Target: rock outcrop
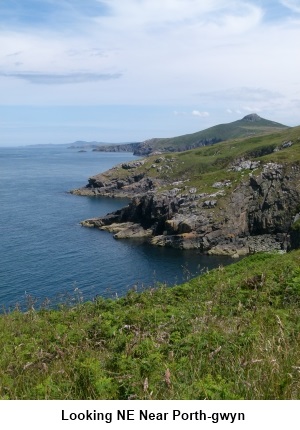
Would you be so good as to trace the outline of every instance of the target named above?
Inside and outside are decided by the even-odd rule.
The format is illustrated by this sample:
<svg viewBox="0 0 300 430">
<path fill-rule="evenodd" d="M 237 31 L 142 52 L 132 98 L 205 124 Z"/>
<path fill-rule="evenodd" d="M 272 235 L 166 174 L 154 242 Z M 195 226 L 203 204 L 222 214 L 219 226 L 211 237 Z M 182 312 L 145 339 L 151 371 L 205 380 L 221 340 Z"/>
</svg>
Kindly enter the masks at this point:
<svg viewBox="0 0 300 430">
<path fill-rule="evenodd" d="M 84 195 L 102 195 L 131 197 L 131 204 L 105 217 L 83 221 L 82 225 L 112 231 L 115 238 L 143 238 L 154 245 L 187 249 L 195 248 L 204 253 L 213 254 L 239 256 L 258 251 L 286 251 L 300 241 L 298 232 L 292 229 L 299 210 L 300 188 L 300 167 L 273 163 L 261 164 L 243 160 L 231 167 L 238 170 L 247 169 L 243 179 L 234 186 L 229 180 L 216 182 L 212 186 L 217 189 L 213 194 L 198 193 L 196 187 L 190 187 L 185 181 L 178 181 L 161 192 L 163 181 L 134 171 L 140 166 L 133 163 L 143 163 L 143 160 L 125 164 L 122 168 L 131 174 L 123 179 L 119 173 L 114 176 L 114 173 L 98 175 L 90 179 L 86 189 L 74 190 L 74 193 Z M 260 166 L 259 171 L 255 170 Z"/>
</svg>

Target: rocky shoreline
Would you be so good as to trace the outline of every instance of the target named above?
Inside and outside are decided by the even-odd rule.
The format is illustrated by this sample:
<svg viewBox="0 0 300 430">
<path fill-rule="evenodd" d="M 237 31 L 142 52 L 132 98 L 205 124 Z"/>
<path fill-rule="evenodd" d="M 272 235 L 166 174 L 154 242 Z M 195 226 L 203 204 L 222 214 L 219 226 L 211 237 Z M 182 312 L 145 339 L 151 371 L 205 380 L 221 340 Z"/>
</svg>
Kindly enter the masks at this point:
<svg viewBox="0 0 300 430">
<path fill-rule="evenodd" d="M 284 252 L 292 248 L 297 241 L 297 233 L 291 227 L 299 215 L 300 184 L 300 166 L 287 166 L 276 163 L 262 163 L 242 159 L 229 168 L 245 172 L 244 178 L 238 184 L 232 184 L 229 179 L 214 183 L 215 193 L 199 193 L 197 188 L 190 186 L 188 180 L 172 182 L 147 175 L 146 171 L 141 171 L 144 159 L 117 166 L 107 172 L 90 178 L 87 186 L 71 193 L 87 196 L 131 197 L 129 205 L 104 217 L 82 221 L 82 225 L 112 232 L 116 239 L 133 238 L 143 239 L 154 245 L 184 249 L 197 249 L 203 253 L 218 255 L 229 255 L 237 257 L 260 251 L 273 251 Z M 159 167 L 163 168 L 163 161 Z"/>
</svg>

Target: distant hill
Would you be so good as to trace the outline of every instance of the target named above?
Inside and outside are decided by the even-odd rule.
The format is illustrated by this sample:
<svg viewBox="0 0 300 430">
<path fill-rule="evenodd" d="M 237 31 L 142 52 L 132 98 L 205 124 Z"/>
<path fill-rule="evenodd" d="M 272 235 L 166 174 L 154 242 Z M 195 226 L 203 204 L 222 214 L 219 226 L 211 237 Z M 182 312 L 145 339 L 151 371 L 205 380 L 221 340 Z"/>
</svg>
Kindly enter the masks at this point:
<svg viewBox="0 0 300 430">
<path fill-rule="evenodd" d="M 94 141 L 89 142 L 85 141 L 76 141 L 72 143 L 70 143 L 68 144 L 70 149 L 91 149 L 96 148 L 100 145 L 105 144 L 105 143 Z"/>
<path fill-rule="evenodd" d="M 135 150 L 141 142 L 129 143 L 112 143 L 92 141 L 89 142 L 85 141 L 78 141 L 68 144 L 70 149 L 91 149 L 96 151 L 107 152 L 134 152 Z"/>
<path fill-rule="evenodd" d="M 289 127 L 282 124 L 262 118 L 256 114 L 250 114 L 239 120 L 230 123 L 217 125 L 199 132 L 171 138 L 155 139 L 151 139 L 141 143 L 136 152 L 137 155 L 145 155 L 155 151 L 170 152 L 183 151 L 232 139 L 247 137 L 271 133 L 275 131 L 281 131 Z"/>
<path fill-rule="evenodd" d="M 246 116 L 240 120 L 229 123 L 217 125 L 195 133 L 169 138 L 155 138 L 147 140 L 143 142 L 117 145 L 106 145 L 97 147 L 92 150 L 96 151 L 123 151 L 132 152 L 136 155 L 148 155 L 154 152 L 179 152 L 213 144 L 231 139 L 256 136 L 284 130 L 288 128 L 288 126 L 262 118 L 258 115 L 254 113 Z"/>
</svg>

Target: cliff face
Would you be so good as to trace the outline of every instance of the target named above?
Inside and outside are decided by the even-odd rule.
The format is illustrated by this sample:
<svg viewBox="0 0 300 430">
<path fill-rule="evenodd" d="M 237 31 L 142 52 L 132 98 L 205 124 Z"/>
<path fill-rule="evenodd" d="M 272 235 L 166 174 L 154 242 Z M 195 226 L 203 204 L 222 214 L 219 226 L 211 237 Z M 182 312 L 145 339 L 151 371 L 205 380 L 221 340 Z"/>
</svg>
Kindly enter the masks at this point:
<svg viewBox="0 0 300 430">
<path fill-rule="evenodd" d="M 158 192 L 158 187 L 163 186 L 163 181 L 155 180 L 144 175 L 133 173 L 125 179 L 115 178 L 107 180 L 107 176 L 99 175 L 91 179 L 86 189 L 81 190 L 78 194 L 122 196 L 132 197 L 130 204 L 121 210 L 102 218 L 83 221 L 83 225 L 107 230 L 113 232 L 116 238 L 144 237 L 154 245 L 174 247 L 183 249 L 196 248 L 203 252 L 213 254 L 227 254 L 237 256 L 259 251 L 276 250 L 287 250 L 292 246 L 290 236 L 292 226 L 299 210 L 299 198 L 300 168 L 296 166 L 286 166 L 276 163 L 265 163 L 257 173 L 247 170 L 247 176 L 234 188 L 227 180 L 216 184 L 216 192 L 211 194 L 205 193 L 198 194 L 196 189 L 188 186 L 182 186 Z M 239 165 L 249 167 L 244 161 Z"/>
<path fill-rule="evenodd" d="M 283 251 L 300 246 L 300 127 L 295 127 L 282 132 L 259 137 L 224 142 L 184 152 L 155 155 L 116 166 L 108 171 L 90 178 L 87 186 L 72 192 L 80 195 L 122 197 L 129 197 L 131 201 L 129 205 L 118 211 L 104 217 L 83 221 L 82 225 L 111 231 L 115 238 L 143 238 L 154 245 L 181 248 L 195 248 L 204 253 L 237 256 L 259 251 L 277 250 Z M 246 121 L 262 122 L 265 120 L 250 117 Z"/>
<path fill-rule="evenodd" d="M 116 144 L 104 145 L 98 146 L 92 150 L 95 152 L 130 152 L 135 153 L 135 152 L 139 147 L 140 143 L 138 142 L 133 142 L 135 143 Z"/>
</svg>

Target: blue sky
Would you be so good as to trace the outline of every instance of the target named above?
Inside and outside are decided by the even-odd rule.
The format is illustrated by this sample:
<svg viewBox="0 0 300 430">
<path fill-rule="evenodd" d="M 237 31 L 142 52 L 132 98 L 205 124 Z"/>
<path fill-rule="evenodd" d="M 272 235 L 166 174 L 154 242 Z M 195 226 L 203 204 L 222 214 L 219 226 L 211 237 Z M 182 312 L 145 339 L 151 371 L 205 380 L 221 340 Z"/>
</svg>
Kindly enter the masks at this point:
<svg viewBox="0 0 300 430">
<path fill-rule="evenodd" d="M 300 124 L 300 59 L 299 50 L 300 30 L 300 0 L 200 0 L 0 0 L 0 146 L 39 143 L 63 143 L 78 140 L 94 140 L 108 142 L 140 141 L 153 137 L 164 137 L 190 133 L 221 123 L 234 121 L 254 111 L 263 117 L 293 126 Z"/>
</svg>

